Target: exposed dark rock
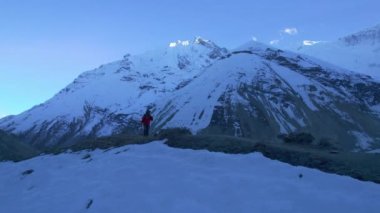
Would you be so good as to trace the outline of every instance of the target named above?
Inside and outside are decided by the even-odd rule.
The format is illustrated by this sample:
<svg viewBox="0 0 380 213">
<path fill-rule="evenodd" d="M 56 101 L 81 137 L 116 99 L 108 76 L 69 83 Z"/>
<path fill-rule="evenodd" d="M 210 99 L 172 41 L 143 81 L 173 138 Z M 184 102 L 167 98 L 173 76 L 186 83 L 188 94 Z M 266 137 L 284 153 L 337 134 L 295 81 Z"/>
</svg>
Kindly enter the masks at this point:
<svg viewBox="0 0 380 213">
<path fill-rule="evenodd" d="M 26 170 L 23 172 L 22 173 L 23 176 L 29 175 L 33 173 L 35 171 L 33 169 L 29 169 L 27 170 Z"/>
</svg>

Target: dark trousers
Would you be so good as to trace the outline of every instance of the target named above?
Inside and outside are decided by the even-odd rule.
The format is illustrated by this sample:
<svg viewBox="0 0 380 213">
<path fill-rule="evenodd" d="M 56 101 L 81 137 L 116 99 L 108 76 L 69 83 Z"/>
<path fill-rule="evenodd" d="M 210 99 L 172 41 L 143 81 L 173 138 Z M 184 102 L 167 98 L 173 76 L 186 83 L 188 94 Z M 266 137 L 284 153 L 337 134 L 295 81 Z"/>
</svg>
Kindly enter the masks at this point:
<svg viewBox="0 0 380 213">
<path fill-rule="evenodd" d="M 144 136 L 148 136 L 149 134 L 149 127 L 151 126 L 147 125 L 144 125 Z"/>
</svg>

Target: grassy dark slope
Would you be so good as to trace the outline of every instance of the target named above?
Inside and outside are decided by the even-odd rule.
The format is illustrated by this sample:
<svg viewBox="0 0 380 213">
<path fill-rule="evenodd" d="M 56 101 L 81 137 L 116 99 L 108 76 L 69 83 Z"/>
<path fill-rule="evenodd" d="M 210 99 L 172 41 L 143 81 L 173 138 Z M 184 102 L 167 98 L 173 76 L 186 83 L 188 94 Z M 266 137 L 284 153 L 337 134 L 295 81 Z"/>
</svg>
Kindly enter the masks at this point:
<svg viewBox="0 0 380 213">
<path fill-rule="evenodd" d="M 38 155 L 40 152 L 36 149 L 20 141 L 18 137 L 14 135 L 3 132 L 5 131 L 0 130 L 0 161 L 10 160 L 11 161 L 19 161 L 31 158 Z"/>
<path fill-rule="evenodd" d="M 143 144 L 160 139 L 167 139 L 165 143 L 170 147 L 197 150 L 207 150 L 215 152 L 222 152 L 232 154 L 245 154 L 255 152 L 259 152 L 269 158 L 298 166 L 303 166 L 311 168 L 315 168 L 325 172 L 350 176 L 359 180 L 370 181 L 380 183 L 380 154 L 373 154 L 338 151 L 332 147 L 323 147 L 312 144 L 299 143 L 261 142 L 255 141 L 248 139 L 222 135 L 192 135 L 187 129 L 171 129 L 164 130 L 157 136 L 151 136 L 147 137 L 135 135 L 123 134 L 92 139 L 84 139 L 72 146 L 63 148 L 53 148 L 44 151 L 47 153 L 54 153 L 58 154 L 69 149 L 73 151 L 101 149 L 108 149 L 133 144 Z M 26 159 L 37 155 L 39 152 L 27 145 L 20 142 L 15 136 L 6 134 L 0 131 L 0 160 L 12 160 L 17 161 Z"/>
<path fill-rule="evenodd" d="M 102 150 L 108 149 L 134 144 L 143 144 L 151 142 L 158 139 L 157 137 L 149 136 L 147 137 L 139 135 L 121 134 L 110 136 L 104 137 L 84 139 L 78 142 L 71 146 L 67 147 L 54 147 L 46 149 L 45 152 L 48 153 L 58 154 L 70 149 L 70 150 L 75 151 L 87 150 L 104 149 Z"/>
<path fill-rule="evenodd" d="M 178 148 L 198 150 L 208 150 L 214 152 L 222 152 L 232 154 L 245 154 L 255 152 L 260 152 L 265 156 L 272 159 L 277 160 L 297 166 L 303 166 L 311 168 L 315 168 L 325 172 L 350 176 L 359 180 L 370 181 L 380 183 L 380 154 L 375 154 L 359 153 L 338 151 L 332 147 L 322 147 L 317 145 L 301 143 L 302 144 L 292 143 L 281 143 L 259 142 L 248 139 L 222 135 L 192 135 L 187 129 L 169 129 L 163 131 L 157 136 L 143 137 L 145 136 L 133 136 L 126 134 L 117 135 L 93 139 L 84 140 L 70 147 L 71 150 L 76 151 L 87 149 L 107 149 L 132 144 L 142 144 L 161 139 L 167 139 L 166 144 L 171 147 Z M 61 149 L 54 152 L 59 153 L 64 150 Z"/>
<path fill-rule="evenodd" d="M 300 145 L 289 144 L 257 143 L 254 150 L 261 152 L 266 157 L 288 163 L 292 165 L 309 167 L 310 168 L 315 168 L 325 172 L 350 176 L 357 179 L 367 181 L 372 181 L 380 184 L 380 154 L 374 154 L 350 152 L 344 152 L 332 153 L 327 150 L 322 150 L 316 147 Z"/>
<path fill-rule="evenodd" d="M 70 147 L 73 151 L 77 151 L 87 149 L 93 150 L 96 149 L 106 149 L 123 146 L 125 145 L 138 144 L 143 144 L 148 143 L 157 139 L 156 137 L 150 136 L 148 137 L 137 135 L 120 134 L 120 135 L 109 136 L 107 137 L 102 137 L 94 139 L 88 139 L 78 143 Z"/>
<path fill-rule="evenodd" d="M 230 136 L 212 135 L 201 135 L 197 136 L 185 135 L 184 136 L 173 138 L 169 138 L 166 142 L 167 145 L 171 147 L 188 149 L 199 150 L 207 150 L 215 152 L 222 152 L 230 154 L 245 154 L 254 152 L 256 143 L 248 139 L 234 137 Z"/>
<path fill-rule="evenodd" d="M 260 152 L 265 156 L 271 159 L 277 160 L 297 166 L 301 166 L 318 169 L 325 172 L 350 176 L 359 180 L 370 181 L 380 183 L 380 154 L 374 154 L 350 152 L 338 152 L 333 148 L 321 148 L 320 146 L 309 144 L 283 143 L 256 142 L 248 139 L 217 135 L 200 135 L 194 136 L 182 131 L 166 136 L 168 139 L 166 144 L 171 147 L 192 149 L 196 150 L 203 149 L 216 152 L 221 152 L 235 154 L 239 153 L 244 154 L 254 152 Z"/>
</svg>

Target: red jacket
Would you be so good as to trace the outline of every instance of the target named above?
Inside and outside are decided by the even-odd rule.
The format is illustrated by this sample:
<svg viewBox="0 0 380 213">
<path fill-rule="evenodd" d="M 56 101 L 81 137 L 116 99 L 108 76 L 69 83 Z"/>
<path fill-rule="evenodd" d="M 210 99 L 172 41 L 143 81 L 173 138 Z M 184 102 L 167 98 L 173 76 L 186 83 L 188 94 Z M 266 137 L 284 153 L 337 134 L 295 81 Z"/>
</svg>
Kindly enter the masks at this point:
<svg viewBox="0 0 380 213">
<path fill-rule="evenodd" d="M 150 115 L 145 114 L 142 118 L 141 122 L 145 125 L 148 125 L 146 126 L 150 125 L 150 123 L 153 119 L 154 118 Z"/>
</svg>

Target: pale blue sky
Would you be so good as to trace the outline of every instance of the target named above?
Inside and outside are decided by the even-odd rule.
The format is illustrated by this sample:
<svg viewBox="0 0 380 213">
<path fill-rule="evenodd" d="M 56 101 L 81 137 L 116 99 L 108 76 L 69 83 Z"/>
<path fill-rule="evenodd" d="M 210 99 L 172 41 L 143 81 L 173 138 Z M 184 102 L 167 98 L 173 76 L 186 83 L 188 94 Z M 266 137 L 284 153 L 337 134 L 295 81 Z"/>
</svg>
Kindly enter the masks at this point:
<svg viewBox="0 0 380 213">
<path fill-rule="evenodd" d="M 136 1 L 100 0 L 0 0 L 0 117 L 10 114 L 17 114 L 50 98 L 82 72 L 97 67 L 102 64 L 120 59 L 125 53 L 135 54 L 166 45 L 172 41 L 180 39 L 190 39 L 199 35 L 227 47 L 234 47 L 247 41 L 254 36 L 260 41 L 267 43 L 272 40 L 279 39 L 293 41 L 306 39 L 327 41 L 380 23 L 380 1 L 376 0 L 240 0 L 229 1 L 193 0 L 189 1 L 169 0 L 140 0 Z M 286 28 L 296 28 L 298 33 L 292 36 L 280 31 Z"/>
</svg>

